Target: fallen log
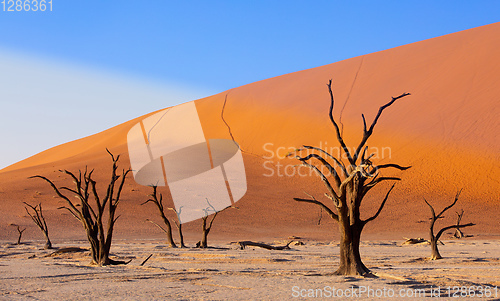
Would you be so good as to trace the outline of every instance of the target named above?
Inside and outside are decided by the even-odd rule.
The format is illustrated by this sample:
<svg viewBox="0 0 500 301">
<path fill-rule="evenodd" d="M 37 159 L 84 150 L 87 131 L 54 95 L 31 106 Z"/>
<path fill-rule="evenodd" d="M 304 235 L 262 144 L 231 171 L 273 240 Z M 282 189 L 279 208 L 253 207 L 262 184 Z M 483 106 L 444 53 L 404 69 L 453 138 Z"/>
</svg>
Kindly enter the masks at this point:
<svg viewBox="0 0 500 301">
<path fill-rule="evenodd" d="M 242 250 L 246 248 L 244 247 L 251 246 L 258 247 L 270 250 L 281 250 L 290 249 L 289 245 L 294 241 L 292 240 L 283 246 L 274 246 L 262 243 L 255 242 L 249 241 L 239 241 L 238 244 L 240 245 L 240 249 Z"/>
</svg>

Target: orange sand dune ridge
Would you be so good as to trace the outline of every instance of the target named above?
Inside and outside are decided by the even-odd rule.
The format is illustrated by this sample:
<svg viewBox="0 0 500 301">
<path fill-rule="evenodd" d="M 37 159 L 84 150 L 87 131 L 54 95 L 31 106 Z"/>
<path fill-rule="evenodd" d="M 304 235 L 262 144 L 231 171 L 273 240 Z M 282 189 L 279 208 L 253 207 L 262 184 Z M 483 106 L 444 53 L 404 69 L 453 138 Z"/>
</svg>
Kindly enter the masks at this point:
<svg viewBox="0 0 500 301">
<path fill-rule="evenodd" d="M 328 118 L 329 96 L 326 84 L 332 78 L 335 97 L 334 117 L 342 125 L 346 144 L 351 148 L 356 147 L 362 137 L 362 114 L 370 124 L 379 108 L 393 97 L 408 91 L 411 95 L 399 100 L 384 112 L 367 144 L 375 155 L 374 164 L 393 163 L 413 166 L 407 171 L 384 171 L 384 175 L 401 177 L 379 218 L 366 227 L 366 235 L 376 237 L 426 236 L 429 211 L 423 200 L 424 196 L 439 209 L 452 202 L 457 190 L 464 189 L 455 210 L 465 209 L 464 221 L 478 224 L 463 231 L 478 236 L 500 236 L 500 224 L 497 216 L 500 205 L 500 124 L 499 120 L 500 70 L 500 22 L 481 27 L 354 58 L 253 83 L 195 101 L 206 139 L 221 138 L 231 139 L 230 132 L 242 149 L 247 176 L 248 188 L 246 195 L 237 203 L 239 210 L 226 210 L 217 217 L 213 232 L 214 238 L 233 239 L 281 238 L 293 235 L 311 238 L 335 239 L 336 226 L 325 214 L 318 226 L 320 210 L 313 205 L 295 203 L 292 198 L 302 196 L 307 192 L 326 202 L 323 185 L 315 175 L 301 177 L 293 167 L 297 162 L 284 156 L 304 144 L 324 147 L 335 153 L 339 150 L 333 128 Z M 27 230 L 26 237 L 40 237 L 24 210 L 22 201 L 44 204 L 48 223 L 56 237 L 85 239 L 83 232 L 69 214 L 57 209 L 64 204 L 43 181 L 26 178 L 36 174 L 48 176 L 61 185 L 71 183 L 56 171 L 62 169 L 78 170 L 87 166 L 96 169 L 96 179 L 103 181 L 109 177 L 109 157 L 105 151 L 106 147 L 116 154 L 122 154 L 122 168 L 130 167 L 127 151 L 127 133 L 143 116 L 97 134 L 52 148 L 10 166 L 0 171 L 0 239 L 16 238 L 15 228 L 8 225 L 14 223 L 32 227 L 32 235 Z M 123 191 L 123 201 L 118 210 L 122 216 L 116 226 L 116 238 L 162 237 L 162 233 L 144 220 L 157 218 L 155 208 L 150 204 L 142 205 L 151 189 L 137 184 L 130 178 Z M 367 217 L 376 211 L 390 184 L 386 183 L 372 190 L 364 201 L 362 216 Z M 186 223 L 187 240 L 198 240 L 200 221 Z M 453 224 L 456 218 L 452 209 L 443 224 Z M 166 188 L 161 190 L 171 202 Z M 225 99 L 224 120 L 221 115 Z"/>
</svg>

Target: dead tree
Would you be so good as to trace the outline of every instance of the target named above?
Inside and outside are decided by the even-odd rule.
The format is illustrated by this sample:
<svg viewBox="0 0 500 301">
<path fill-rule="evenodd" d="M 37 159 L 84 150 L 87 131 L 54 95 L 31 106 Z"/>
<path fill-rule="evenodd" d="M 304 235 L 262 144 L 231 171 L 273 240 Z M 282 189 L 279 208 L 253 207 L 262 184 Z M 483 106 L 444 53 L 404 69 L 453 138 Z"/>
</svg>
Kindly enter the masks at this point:
<svg viewBox="0 0 500 301">
<path fill-rule="evenodd" d="M 204 217 L 202 217 L 202 240 L 197 243 L 196 247 L 201 248 L 208 248 L 208 236 L 211 230 L 214 221 L 216 217 L 219 212 L 214 210 L 215 211 L 210 220 L 209 222 L 208 220 L 209 214 L 207 210 L 205 210 L 205 214 L 206 213 Z"/>
<path fill-rule="evenodd" d="M 44 249 L 52 249 L 52 244 L 49 237 L 47 224 L 46 223 L 42 208 L 41 203 L 35 206 L 33 206 L 25 202 L 23 203 L 28 206 L 24 208 L 33 221 L 43 233 L 46 239 L 46 245 L 45 243 Z M 29 211 L 27 207 L 31 208 L 33 210 L 33 214 Z"/>
<path fill-rule="evenodd" d="M 25 228 L 21 230 L 20 226 L 16 224 L 11 224 L 11 226 L 15 226 L 17 227 L 18 235 L 19 233 L 18 239 L 16 244 L 19 245 L 21 244 L 21 240 L 23 232 L 27 229 Z"/>
<path fill-rule="evenodd" d="M 67 170 L 61 170 L 61 172 L 66 174 L 74 181 L 75 188 L 63 187 L 57 187 L 52 181 L 45 177 L 40 175 L 33 176 L 29 178 L 40 178 L 49 183 L 58 196 L 66 201 L 67 205 L 59 208 L 68 210 L 76 219 L 80 221 L 85 229 L 91 249 L 92 264 L 99 266 L 115 264 L 123 264 L 126 262 L 111 260 L 109 256 L 114 226 L 119 216 L 115 216 L 116 210 L 119 203 L 121 194 L 125 181 L 126 177 L 130 170 L 122 170 L 122 175 L 117 175 L 119 155 L 115 157 L 110 151 L 106 149 L 112 160 L 112 170 L 111 175 L 104 198 L 100 197 L 96 188 L 96 181 L 92 179 L 93 169 L 89 173 L 86 168 L 82 175 L 81 169 L 77 175 Z M 79 203 L 75 202 L 68 196 L 61 192 L 66 191 L 71 195 L 78 199 Z M 107 229 L 105 229 L 105 222 L 103 219 L 107 208 Z M 95 206 L 90 205 L 92 197 Z"/>
<path fill-rule="evenodd" d="M 181 248 L 187 248 L 184 242 L 184 238 L 182 230 L 182 223 L 180 223 L 180 215 L 182 210 L 182 206 L 181 206 L 178 211 L 174 208 L 168 208 L 168 209 L 173 211 L 176 213 L 177 219 L 178 221 L 175 220 L 173 221 L 176 226 L 177 227 L 180 241 Z"/>
<path fill-rule="evenodd" d="M 227 208 L 231 208 L 238 209 L 237 207 L 230 206 L 218 211 L 211 205 L 208 199 L 206 199 L 207 201 L 208 207 L 204 209 L 205 215 L 202 219 L 202 240 L 197 243 L 196 246 L 198 248 L 208 248 L 208 236 L 212 228 L 213 224 L 214 221 L 219 212 L 221 212 L 227 209 Z M 209 219 L 210 214 L 211 216 L 211 211 L 213 214 L 210 220 Z"/>
<path fill-rule="evenodd" d="M 332 205 L 328 206 L 311 195 L 308 199 L 294 198 L 297 202 L 307 202 L 319 206 L 328 213 L 331 218 L 338 222 L 341 239 L 340 244 L 340 265 L 335 274 L 340 275 L 366 275 L 370 273 L 369 269 L 362 262 L 359 251 L 361 233 L 365 225 L 378 217 L 384 206 L 394 185 L 389 189 L 375 214 L 367 219 L 362 220 L 360 216 L 360 209 L 362 201 L 369 191 L 378 184 L 390 180 L 401 180 L 397 177 L 388 177 L 380 176 L 380 171 L 387 168 L 394 168 L 400 170 L 411 168 L 393 164 L 374 165 L 370 159 L 374 154 L 368 155 L 366 143 L 373 133 L 374 128 L 384 110 L 400 99 L 411 94 L 404 93 L 396 97 L 392 97 L 391 101 L 380 107 L 376 116 L 368 128 L 363 113 L 362 118 L 364 127 L 362 139 L 356 149 L 350 150 L 344 141 L 343 135 L 333 116 L 334 100 L 332 89 L 332 80 L 327 84 L 330 96 L 330 102 L 329 117 L 335 131 L 337 139 L 344 154 L 344 158 L 337 158 L 323 149 L 305 145 L 292 154 L 301 162 L 300 166 L 304 166 L 313 170 L 320 178 L 325 185 L 327 190 L 326 197 L 332 201 Z M 349 161 L 344 163 L 345 159 Z"/>
<path fill-rule="evenodd" d="M 166 217 L 163 204 L 163 197 L 161 193 L 160 193 L 158 198 L 157 186 L 152 186 L 154 192 L 148 196 L 152 197 L 145 202 L 140 205 L 144 205 L 145 203 L 151 202 L 155 204 L 162 219 L 165 225 L 165 229 L 161 226 L 153 221 L 149 220 L 148 221 L 154 224 L 159 228 L 166 233 L 167 237 L 167 242 L 171 248 L 178 248 L 174 241 L 172 234 L 172 229 L 171 224 L 168 218 Z M 182 230 L 181 224 L 174 220 L 179 232 L 181 248 L 185 248 Z M 177 211 L 172 208 L 167 208 L 175 211 L 178 217 Z"/>
<path fill-rule="evenodd" d="M 238 243 L 240 247 L 241 250 L 244 250 L 247 246 L 251 246 L 263 248 L 269 250 L 288 250 L 290 249 L 289 245 L 294 241 L 292 240 L 285 245 L 281 246 L 274 246 L 267 244 L 250 241 L 239 241 Z"/>
<path fill-rule="evenodd" d="M 456 228 L 453 237 L 457 238 L 459 239 L 464 237 L 464 235 L 460 228 Z M 457 226 L 459 226 L 464 213 L 464 212 L 463 208 L 460 213 L 458 212 L 456 212 L 457 216 Z"/>
<path fill-rule="evenodd" d="M 431 255 L 430 259 L 433 260 L 441 259 L 442 257 L 439 252 L 438 247 L 438 243 L 439 239 L 444 232 L 448 230 L 453 228 L 457 229 L 476 225 L 471 223 L 460 225 L 457 222 L 457 225 L 453 225 L 445 227 L 438 231 L 438 233 L 434 236 L 434 227 L 435 223 L 438 219 L 443 218 L 443 214 L 457 203 L 460 194 L 462 190 L 458 191 L 452 204 L 444 208 L 440 213 L 436 215 L 434 209 L 424 197 L 425 202 L 429 207 L 432 214 L 430 221 L 430 229 L 429 233 L 430 235 Z"/>
</svg>

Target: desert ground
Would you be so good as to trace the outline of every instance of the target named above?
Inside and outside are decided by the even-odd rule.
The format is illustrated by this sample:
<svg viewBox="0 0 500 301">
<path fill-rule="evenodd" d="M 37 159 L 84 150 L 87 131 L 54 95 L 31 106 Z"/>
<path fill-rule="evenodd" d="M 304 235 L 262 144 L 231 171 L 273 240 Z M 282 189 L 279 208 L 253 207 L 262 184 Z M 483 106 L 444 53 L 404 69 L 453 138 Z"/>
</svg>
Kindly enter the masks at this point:
<svg viewBox="0 0 500 301">
<path fill-rule="evenodd" d="M 163 241 L 151 240 L 116 241 L 112 248 L 114 258 L 132 260 L 128 265 L 101 267 L 89 266 L 90 259 L 88 251 L 54 254 L 55 250 L 43 250 L 41 241 L 26 242 L 19 245 L 2 242 L 0 257 L 0 300 L 93 300 L 97 299 L 116 300 L 284 300 L 322 298 L 381 300 L 401 299 L 425 300 L 438 296 L 445 299 L 500 300 L 500 240 L 487 240 L 470 238 L 447 240 L 439 247 L 444 259 L 433 261 L 428 260 L 430 249 L 428 245 L 402 245 L 404 240 L 369 240 L 362 243 L 361 252 L 366 265 L 371 268 L 375 277 L 369 278 L 331 275 L 338 263 L 338 243 L 314 241 L 295 238 L 290 250 L 270 250 L 254 247 L 247 247 L 242 251 L 236 243 L 216 241 L 210 249 L 169 249 Z M 83 240 L 55 244 L 57 248 L 74 247 L 89 248 Z M 282 246 L 288 239 L 266 242 Z M 140 265 L 151 254 L 150 259 Z"/>
</svg>

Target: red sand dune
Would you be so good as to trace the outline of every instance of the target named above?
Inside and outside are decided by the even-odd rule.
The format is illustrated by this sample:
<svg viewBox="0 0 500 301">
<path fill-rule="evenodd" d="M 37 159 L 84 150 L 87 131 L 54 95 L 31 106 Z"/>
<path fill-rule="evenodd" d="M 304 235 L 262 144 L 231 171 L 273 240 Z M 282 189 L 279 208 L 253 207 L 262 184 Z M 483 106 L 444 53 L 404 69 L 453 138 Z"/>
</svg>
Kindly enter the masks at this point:
<svg viewBox="0 0 500 301">
<path fill-rule="evenodd" d="M 232 134 L 243 150 L 248 184 L 248 192 L 237 204 L 239 210 L 229 209 L 220 214 L 214 225 L 213 236 L 230 240 L 244 238 L 281 238 L 292 235 L 313 238 L 332 239 L 336 234 L 336 225 L 324 214 L 321 225 L 317 225 L 320 210 L 312 205 L 295 203 L 292 198 L 303 196 L 305 191 L 321 198 L 325 190 L 316 175 L 308 177 L 292 176 L 295 160 L 281 158 L 290 150 L 305 144 L 327 147 L 338 147 L 333 130 L 328 118 L 329 96 L 326 84 L 332 78 L 336 102 L 334 112 L 337 120 L 341 120 L 347 145 L 355 148 L 361 137 L 362 125 L 361 112 L 370 123 L 380 106 L 403 92 L 410 92 L 411 96 L 403 98 L 384 112 L 368 145 L 376 152 L 375 163 L 396 163 L 413 167 L 406 171 L 384 171 L 384 175 L 396 175 L 401 177 L 380 217 L 365 228 L 366 236 L 377 237 L 426 236 L 429 210 L 423 201 L 424 197 L 440 209 L 452 201 L 457 189 L 464 189 L 455 210 L 466 209 L 463 222 L 475 222 L 477 226 L 464 230 L 467 234 L 500 236 L 498 217 L 500 202 L 500 128 L 498 103 L 500 98 L 500 22 L 485 26 L 350 59 L 253 83 L 196 101 L 196 106 L 207 138 L 230 138 L 228 130 L 220 116 L 225 96 L 227 100 L 224 117 L 231 128 Z M 71 183 L 56 171 L 60 169 L 78 170 L 86 165 L 96 169 L 95 176 L 103 180 L 108 178 L 110 158 L 105 151 L 106 147 L 116 154 L 122 154 L 122 168 L 129 168 L 126 140 L 127 131 L 144 116 L 94 135 L 58 146 L 5 168 L 0 173 L 0 239 L 14 240 L 17 234 L 11 223 L 27 226 L 26 237 L 41 238 L 23 208 L 22 201 L 43 203 L 53 239 L 85 238 L 80 226 L 67 212 L 56 209 L 64 202 L 56 198 L 48 185 L 40 180 L 27 180 L 28 176 L 40 174 L 56 180 L 57 184 Z M 142 205 L 151 189 L 136 184 L 131 177 L 124 190 L 123 201 L 118 210 L 121 216 L 115 232 L 117 238 L 145 238 L 162 237 L 162 233 L 152 225 L 144 222 L 146 218 L 157 218 L 155 208 L 150 204 Z M 362 218 L 374 213 L 390 185 L 385 184 L 372 190 L 364 202 Z M 198 240 L 200 221 L 186 223 L 187 239 Z M 455 223 L 454 210 L 450 210 L 446 223 Z"/>
</svg>

